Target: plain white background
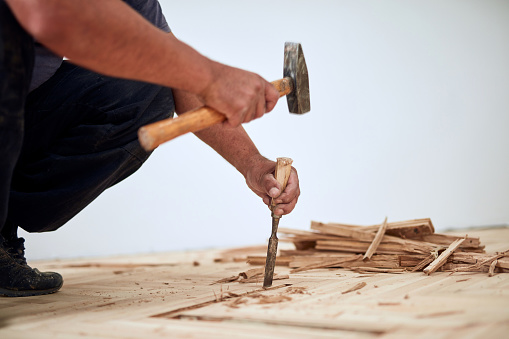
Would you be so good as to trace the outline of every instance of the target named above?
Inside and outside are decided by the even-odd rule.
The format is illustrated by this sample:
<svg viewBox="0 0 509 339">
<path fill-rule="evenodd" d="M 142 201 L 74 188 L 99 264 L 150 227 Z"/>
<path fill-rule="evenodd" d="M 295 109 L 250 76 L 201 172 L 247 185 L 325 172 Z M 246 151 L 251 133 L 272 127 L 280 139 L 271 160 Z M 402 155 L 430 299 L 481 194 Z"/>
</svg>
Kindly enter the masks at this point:
<svg viewBox="0 0 509 339">
<path fill-rule="evenodd" d="M 284 41 L 302 42 L 309 72 L 312 111 L 304 116 L 289 115 L 284 98 L 272 113 L 245 126 L 263 155 L 273 159 L 279 156 L 292 157 L 300 175 L 302 195 L 294 212 L 282 218 L 280 226 L 307 229 L 311 220 L 369 225 L 382 222 L 386 215 L 390 221 L 430 217 L 438 230 L 481 225 L 506 224 L 509 219 L 509 2 L 505 1 L 307 1 L 302 0 L 216 1 L 160 1 L 169 24 L 178 37 L 212 59 L 259 73 L 269 81 L 282 77 Z M 263 244 L 270 234 L 270 211 L 247 187 L 242 175 L 191 134 L 162 145 L 136 174 L 105 193 L 62 229 L 48 234 L 21 234 L 27 238 L 27 256 L 31 259 L 125 254 Z"/>
</svg>

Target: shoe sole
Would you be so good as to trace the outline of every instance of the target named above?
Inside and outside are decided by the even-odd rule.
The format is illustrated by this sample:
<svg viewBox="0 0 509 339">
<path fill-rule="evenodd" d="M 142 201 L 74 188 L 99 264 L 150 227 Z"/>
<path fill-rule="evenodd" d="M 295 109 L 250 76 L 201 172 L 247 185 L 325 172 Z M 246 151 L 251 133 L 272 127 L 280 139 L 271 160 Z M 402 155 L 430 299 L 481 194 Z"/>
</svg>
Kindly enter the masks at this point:
<svg viewBox="0 0 509 339">
<path fill-rule="evenodd" d="M 61 284 L 61 285 L 51 289 L 43 290 L 22 290 L 22 291 L 3 289 L 5 288 L 0 288 L 0 296 L 9 297 L 21 297 L 36 296 L 50 294 L 57 292 L 62 286 L 64 284 Z"/>
</svg>

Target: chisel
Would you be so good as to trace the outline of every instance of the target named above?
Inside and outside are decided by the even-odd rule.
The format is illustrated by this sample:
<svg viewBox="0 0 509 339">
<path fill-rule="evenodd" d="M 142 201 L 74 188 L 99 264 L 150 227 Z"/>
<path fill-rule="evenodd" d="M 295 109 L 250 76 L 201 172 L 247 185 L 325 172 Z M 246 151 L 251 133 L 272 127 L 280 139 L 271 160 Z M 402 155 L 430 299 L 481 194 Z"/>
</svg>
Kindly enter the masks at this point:
<svg viewBox="0 0 509 339">
<path fill-rule="evenodd" d="M 263 287 L 266 288 L 272 286 L 278 243 L 277 233 L 279 222 L 281 216 L 274 214 L 276 206 L 273 197 L 271 202 L 272 232 L 268 244 Z M 289 158 L 282 157 L 277 159 L 277 162 L 275 172 L 275 177 L 281 186 L 281 193 L 283 193 L 286 187 L 291 171 L 291 167 L 293 160 Z"/>
</svg>

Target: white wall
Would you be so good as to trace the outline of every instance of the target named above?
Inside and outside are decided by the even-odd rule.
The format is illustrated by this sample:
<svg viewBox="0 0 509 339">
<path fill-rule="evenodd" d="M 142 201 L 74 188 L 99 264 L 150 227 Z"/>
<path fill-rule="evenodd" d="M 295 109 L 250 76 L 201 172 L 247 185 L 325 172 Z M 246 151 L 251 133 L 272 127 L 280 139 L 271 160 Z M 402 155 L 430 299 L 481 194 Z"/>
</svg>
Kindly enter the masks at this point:
<svg viewBox="0 0 509 339">
<path fill-rule="evenodd" d="M 379 223 L 386 215 L 392 221 L 430 216 L 438 230 L 446 228 L 509 223 L 509 1 L 330 1 L 320 0 L 188 1 L 162 1 L 163 9 L 175 34 L 204 54 L 218 61 L 257 72 L 269 80 L 278 79 L 282 74 L 284 41 L 302 42 L 309 71 L 312 111 L 304 116 L 289 115 L 283 98 L 273 113 L 245 126 L 263 154 L 271 158 L 291 156 L 300 175 L 302 195 L 295 211 L 282 219 L 280 226 L 307 229 L 311 220 L 365 224 Z M 28 258 L 74 257 L 232 246 L 264 243 L 270 232 L 270 212 L 246 186 L 240 174 L 192 135 L 188 135 L 161 146 L 140 171 L 121 184 L 109 190 L 66 226 L 54 233 L 27 235 Z"/>
</svg>

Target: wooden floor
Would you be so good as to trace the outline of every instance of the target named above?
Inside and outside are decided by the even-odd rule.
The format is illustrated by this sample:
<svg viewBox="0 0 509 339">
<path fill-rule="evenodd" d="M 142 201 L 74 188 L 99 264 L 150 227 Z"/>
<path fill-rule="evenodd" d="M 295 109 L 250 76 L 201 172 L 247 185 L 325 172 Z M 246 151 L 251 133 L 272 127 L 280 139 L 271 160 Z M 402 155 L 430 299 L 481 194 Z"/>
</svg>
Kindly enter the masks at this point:
<svg viewBox="0 0 509 339">
<path fill-rule="evenodd" d="M 422 273 L 385 274 L 361 274 L 341 269 L 323 269 L 291 274 L 289 279 L 275 281 L 272 289 L 263 291 L 261 283 L 242 284 L 237 282 L 221 284 L 211 284 L 217 280 L 235 275 L 253 267 L 243 263 L 213 263 L 219 251 L 206 251 L 86 260 L 68 260 L 31 263 L 40 269 L 59 271 L 66 281 L 60 292 L 52 295 L 23 298 L 0 298 L 0 338 L 99 338 L 314 338 L 509 338 L 509 273 L 503 273 L 490 277 L 484 273 L 457 273 L 437 272 L 428 277 Z M 509 228 L 469 231 L 470 236 L 479 236 L 488 253 L 509 249 Z M 364 281 L 365 286 L 357 291 L 343 293 Z M 288 274 L 287 268 L 276 267 L 276 274 Z"/>
</svg>

